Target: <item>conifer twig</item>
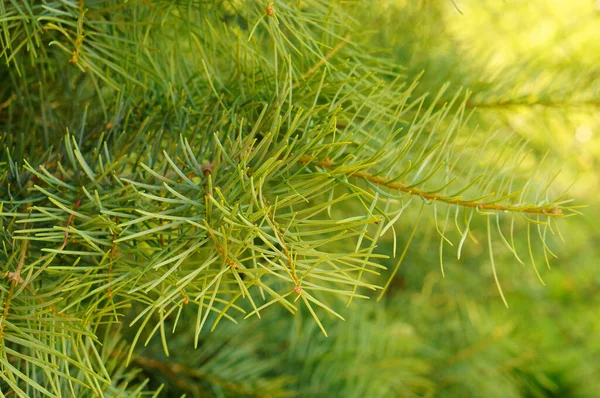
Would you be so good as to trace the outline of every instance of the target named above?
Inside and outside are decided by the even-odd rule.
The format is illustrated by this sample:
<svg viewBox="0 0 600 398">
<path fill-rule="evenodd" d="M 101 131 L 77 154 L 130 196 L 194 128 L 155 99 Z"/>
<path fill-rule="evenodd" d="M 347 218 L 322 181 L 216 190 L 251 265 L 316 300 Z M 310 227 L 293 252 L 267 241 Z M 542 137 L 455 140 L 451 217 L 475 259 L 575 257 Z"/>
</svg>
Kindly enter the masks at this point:
<svg viewBox="0 0 600 398">
<path fill-rule="evenodd" d="M 112 282 L 112 275 L 113 263 L 115 258 L 119 256 L 117 249 L 117 245 L 116 241 L 117 237 L 116 231 L 113 231 L 112 241 L 111 246 L 109 259 L 109 263 L 107 273 L 107 282 L 108 286 L 107 297 L 112 298 L 113 294 L 111 282 Z M 118 218 L 116 221 L 118 225 Z"/>
<path fill-rule="evenodd" d="M 29 240 L 25 240 L 21 247 L 21 251 L 17 266 L 15 272 L 8 272 L 6 276 L 11 281 L 9 290 L 5 300 L 4 305 L 2 316 L 0 320 L 0 342 L 4 336 L 4 324 L 9 312 L 10 305 L 16 284 L 23 283 L 23 279 L 20 275 L 25 261 L 27 250 L 29 244 Z"/>
<path fill-rule="evenodd" d="M 336 46 L 331 49 L 331 51 L 322 58 L 314 65 L 307 71 L 301 76 L 302 80 L 306 79 L 312 75 L 332 57 L 347 44 L 350 39 L 350 35 L 346 35 L 343 41 L 340 41 Z M 292 88 L 297 88 L 301 83 L 298 81 L 292 85 Z"/>
<path fill-rule="evenodd" d="M 42 304 L 46 304 L 46 302 L 43 298 L 36 295 L 36 291 L 30 286 L 28 285 L 24 287 L 27 290 Z M 55 313 L 64 318 L 69 318 L 67 317 L 69 316 L 62 312 L 54 306 L 50 304 L 48 307 L 53 313 Z"/>
<path fill-rule="evenodd" d="M 63 243 L 60 248 L 59 250 L 63 250 L 66 246 L 68 242 L 69 234 L 68 229 L 70 226 L 74 218 L 74 214 L 70 214 L 68 218 L 65 231 L 65 235 Z M 78 199 L 77 199 L 73 207 L 73 212 L 77 211 L 81 203 L 81 198 L 80 198 Z"/>
<path fill-rule="evenodd" d="M 223 248 L 219 242 L 218 241 L 216 237 L 210 229 L 207 230 L 207 231 L 210 237 L 213 241 L 218 252 L 228 266 L 232 269 L 233 269 L 237 268 L 237 264 L 232 260 L 229 257 L 225 252 Z"/>
<path fill-rule="evenodd" d="M 273 215 L 268 208 L 267 213 L 273 225 L 275 231 L 281 244 L 284 254 L 287 258 L 288 266 L 291 272 L 292 277 L 295 283 L 294 290 L 297 294 L 301 294 L 302 291 L 301 284 L 296 272 L 295 266 L 292 259 L 291 254 L 285 243 L 284 236 L 276 222 Z"/>
<path fill-rule="evenodd" d="M 460 197 L 452 197 L 433 193 L 429 193 L 424 190 L 407 185 L 402 183 L 392 182 L 392 178 L 376 176 L 364 171 L 345 173 L 350 177 L 354 177 L 361 178 L 375 184 L 407 193 L 411 195 L 415 195 L 432 202 L 434 201 L 446 203 L 452 205 L 474 208 L 481 210 L 504 211 L 551 215 L 557 216 L 562 214 L 562 210 L 555 205 L 547 206 L 528 207 L 471 201 L 465 200 Z M 300 158 L 299 162 L 303 164 L 311 163 L 329 170 L 335 170 L 336 166 L 331 160 L 327 159 L 319 161 L 312 157 L 305 155 Z"/>
</svg>

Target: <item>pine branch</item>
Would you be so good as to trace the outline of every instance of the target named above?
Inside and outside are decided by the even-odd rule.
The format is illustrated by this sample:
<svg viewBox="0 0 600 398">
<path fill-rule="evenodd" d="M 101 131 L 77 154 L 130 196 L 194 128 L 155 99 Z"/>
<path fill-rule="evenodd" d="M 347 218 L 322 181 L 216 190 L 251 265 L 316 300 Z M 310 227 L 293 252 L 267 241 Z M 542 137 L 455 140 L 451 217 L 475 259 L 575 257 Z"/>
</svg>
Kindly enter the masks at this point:
<svg viewBox="0 0 600 398">
<path fill-rule="evenodd" d="M 308 70 L 301 76 L 301 79 L 304 80 L 308 79 L 324 65 L 339 51 L 350 41 L 350 35 L 346 35 L 343 41 L 340 42 L 335 46 L 326 54 L 324 58 L 319 59 L 319 61 Z M 292 85 L 292 89 L 298 88 L 302 84 L 299 80 Z"/>
<path fill-rule="evenodd" d="M 554 257 L 550 240 L 562 238 L 556 220 L 579 213 L 556 178 L 539 157 L 524 161 L 527 147 L 499 130 L 501 141 L 472 109 L 475 104 L 496 104 L 511 111 L 525 95 L 499 96 L 479 89 L 473 98 L 424 74 L 412 80 L 398 63 L 397 49 L 389 50 L 379 13 L 390 19 L 397 4 L 383 11 L 378 4 L 315 0 L 300 2 L 204 1 L 80 2 L 0 2 L 0 55 L 4 60 L 0 73 L 6 83 L 0 90 L 0 176 L 1 266 L 5 268 L 0 325 L 0 388 L 21 396 L 151 395 L 141 376 L 166 377 L 165 393 L 198 391 L 197 382 L 235 394 L 286 393 L 278 361 L 265 359 L 278 332 L 290 330 L 288 317 L 278 316 L 277 328 L 258 343 L 259 330 L 245 329 L 255 314 L 265 325 L 278 306 L 295 317 L 294 339 L 304 343 L 295 355 L 316 366 L 300 392 L 323 396 L 318 379 L 342 369 L 332 380 L 338 394 L 401 394 L 408 391 L 436 393 L 424 375 L 429 364 L 396 344 L 398 333 L 372 321 L 374 310 L 356 314 L 353 299 L 387 293 L 404 271 L 403 262 L 416 258 L 411 243 L 440 238 L 435 254 L 444 277 L 444 249 L 453 245 L 459 258 L 471 248 L 488 247 L 490 272 L 505 303 L 499 245 L 520 263 L 529 262 L 541 282 L 535 259 Z M 186 351 L 192 341 L 208 353 L 204 363 L 194 355 L 184 361 L 158 361 L 159 351 L 172 356 Z M 385 285 L 381 277 L 401 240 L 407 240 Z M 127 343 L 118 343 L 112 323 L 128 324 Z M 390 27 L 417 30 L 414 13 Z M 333 353 L 331 359 L 311 362 L 312 348 Z M 427 268 L 433 257 L 421 255 L 411 271 Z M 551 91 L 530 102 L 554 107 Z M 306 330 L 342 338 L 324 343 Z M 386 368 L 390 362 L 412 375 L 404 378 Z M 233 330 L 241 341 L 221 339 L 224 330 Z M 415 41 L 423 56 L 433 55 L 433 48 Z M 414 322 L 429 325 L 434 321 L 424 314 Z M 466 183 L 458 193 L 449 190 L 458 180 Z M 398 365 L 393 356 L 411 358 L 411 363 Z M 509 75 L 505 85 L 517 87 L 515 74 Z M 477 228 L 488 227 L 482 245 Z M 413 302 L 405 314 L 425 307 Z M 347 331 L 333 317 L 350 321 Z M 437 58 L 432 67 L 447 68 Z M 471 360 L 471 350 L 457 359 Z M 379 32 L 368 32 L 364 26 L 375 26 Z M 205 331 L 220 329 L 208 339 Z M 414 202 L 422 205 L 415 218 Z"/>
<path fill-rule="evenodd" d="M 436 194 L 402 183 L 394 182 L 395 178 L 387 178 L 379 176 L 375 176 L 367 172 L 359 171 L 355 172 L 351 171 L 346 176 L 364 179 L 378 185 L 403 192 L 420 197 L 430 202 L 439 202 L 482 210 L 504 211 L 551 215 L 558 216 L 563 214 L 563 210 L 555 205 L 538 206 L 522 205 L 507 205 L 465 200 L 460 197 L 455 197 Z M 311 163 L 329 170 L 334 170 L 341 165 L 336 165 L 327 158 L 321 161 L 305 155 L 299 161 L 303 164 L 307 164 Z"/>
</svg>

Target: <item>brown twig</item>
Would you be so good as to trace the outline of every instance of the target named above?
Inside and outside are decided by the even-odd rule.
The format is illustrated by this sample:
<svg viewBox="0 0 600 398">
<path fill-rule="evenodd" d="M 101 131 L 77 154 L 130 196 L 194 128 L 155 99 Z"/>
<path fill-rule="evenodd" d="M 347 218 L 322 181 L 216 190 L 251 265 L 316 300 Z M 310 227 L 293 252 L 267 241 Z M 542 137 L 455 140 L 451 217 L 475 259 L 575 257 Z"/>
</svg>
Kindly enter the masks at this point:
<svg viewBox="0 0 600 398">
<path fill-rule="evenodd" d="M 161 9 L 158 9 L 151 3 L 147 0 L 142 0 L 143 3 L 147 6 L 154 10 L 157 10 L 158 13 L 162 15 L 165 12 Z"/>
<path fill-rule="evenodd" d="M 305 80 L 313 74 L 330 59 L 349 42 L 350 35 L 346 35 L 343 41 L 339 42 L 336 46 L 332 48 L 330 52 L 323 58 L 322 58 L 314 65 L 307 71 L 301 76 L 302 80 Z M 297 88 L 301 83 L 298 81 L 292 85 L 292 88 Z"/>
<path fill-rule="evenodd" d="M 77 32 L 76 39 L 74 45 L 74 49 L 71 54 L 73 54 L 69 62 L 74 64 L 78 64 L 79 60 L 80 53 L 84 38 L 83 28 L 85 12 L 84 7 L 84 0 L 79 0 L 79 15 L 77 23 Z M 81 71 L 86 72 L 82 67 L 78 65 Z"/>
<path fill-rule="evenodd" d="M 43 298 L 36 296 L 36 292 L 35 291 L 31 286 L 25 286 L 25 289 L 29 291 L 34 297 L 38 301 L 43 304 L 46 304 L 46 302 Z M 55 307 L 53 305 L 49 305 L 48 308 L 53 312 L 59 315 L 64 318 L 68 318 L 68 315 L 65 314 L 61 312 Z"/>
<path fill-rule="evenodd" d="M 119 254 L 117 250 L 117 243 L 115 242 L 117 238 L 117 233 L 113 229 L 113 237 L 110 251 L 108 268 L 107 273 L 107 278 L 108 288 L 107 297 L 112 297 L 113 293 L 111 284 L 112 278 L 112 268 L 114 260 Z M 117 218 L 117 224 L 119 222 Z"/>
<path fill-rule="evenodd" d="M 25 240 L 23 244 L 22 244 L 20 256 L 18 261 L 17 268 L 15 272 L 10 272 L 6 275 L 10 281 L 10 285 L 8 293 L 5 300 L 4 305 L 2 316 L 0 320 L 0 342 L 4 336 L 4 323 L 8 315 L 11 301 L 16 285 L 24 282 L 20 275 L 25 261 L 27 250 L 29 244 L 29 240 Z"/>
<path fill-rule="evenodd" d="M 70 214 L 68 218 L 65 233 L 65 237 L 62 245 L 59 250 L 63 250 L 66 246 L 68 242 L 69 234 L 68 229 L 72 222 L 74 218 L 74 214 Z M 78 198 L 73 207 L 73 211 L 77 211 L 81 203 L 81 198 Z"/>
<path fill-rule="evenodd" d="M 4 110 L 3 109 L 8 107 L 17 97 L 16 98 L 16 94 L 13 93 L 7 100 L 1 103 L 0 104 L 0 110 Z"/>
<path fill-rule="evenodd" d="M 377 185 L 404 192 L 412 195 L 419 196 L 431 202 L 435 201 L 455 205 L 483 210 L 506 211 L 538 214 L 557 215 L 562 214 L 562 210 L 554 205 L 542 207 L 526 207 L 511 205 L 505 205 L 494 203 L 487 203 L 464 200 L 460 197 L 452 197 L 433 193 L 429 193 L 424 190 L 406 185 L 402 183 L 392 182 L 391 178 L 376 176 L 364 171 L 356 171 L 358 172 L 345 173 L 350 177 L 361 178 Z M 312 163 L 316 165 L 333 171 L 337 167 L 331 160 L 327 159 L 319 161 L 312 157 L 304 155 L 299 159 L 300 163 L 305 164 Z"/>
<path fill-rule="evenodd" d="M 295 285 L 294 290 L 297 294 L 301 294 L 302 290 L 300 281 L 296 273 L 295 266 L 290 252 L 285 243 L 284 236 L 274 218 L 274 216 L 269 209 L 267 213 L 273 225 L 274 230 L 277 235 L 282 247 L 283 252 L 287 259 L 289 269 L 290 269 Z"/>
<path fill-rule="evenodd" d="M 208 234 L 215 244 L 217 250 L 226 263 L 233 269 L 237 268 L 237 264 L 232 260 L 229 257 L 224 251 L 221 245 L 218 241 L 216 237 L 212 232 L 212 231 L 208 230 Z"/>
</svg>

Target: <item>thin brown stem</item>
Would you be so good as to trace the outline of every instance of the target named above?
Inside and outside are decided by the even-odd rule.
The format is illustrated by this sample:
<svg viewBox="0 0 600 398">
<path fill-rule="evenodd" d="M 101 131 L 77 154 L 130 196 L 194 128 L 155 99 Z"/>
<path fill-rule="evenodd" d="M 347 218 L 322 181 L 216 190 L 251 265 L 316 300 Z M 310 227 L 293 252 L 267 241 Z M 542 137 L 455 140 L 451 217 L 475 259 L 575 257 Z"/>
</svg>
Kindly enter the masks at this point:
<svg viewBox="0 0 600 398">
<path fill-rule="evenodd" d="M 113 230 L 113 237 L 110 251 L 109 262 L 107 272 L 107 280 L 108 286 L 107 297 L 112 298 L 113 294 L 111 283 L 112 281 L 112 273 L 113 263 L 118 255 L 119 256 L 116 240 L 117 236 L 116 230 Z M 117 222 L 118 224 L 118 219 Z"/>
<path fill-rule="evenodd" d="M 84 0 L 79 0 L 79 15 L 77 23 L 77 33 L 74 45 L 74 49 L 72 52 L 72 56 L 70 62 L 74 64 L 78 64 L 80 55 L 81 49 L 85 35 L 83 30 L 84 24 L 84 17 L 85 13 L 84 6 Z M 78 65 L 81 71 L 86 72 L 82 67 Z"/>
<path fill-rule="evenodd" d="M 151 3 L 147 0 L 142 0 L 142 1 L 144 4 L 152 9 L 157 10 L 158 13 L 162 15 L 165 12 L 161 9 L 158 9 Z"/>
<path fill-rule="evenodd" d="M 227 264 L 233 269 L 237 268 L 237 264 L 232 260 L 229 257 L 225 252 L 223 248 L 212 231 L 208 230 L 208 233 L 211 238 L 215 244 L 216 249 L 224 260 L 226 264 Z"/>
<path fill-rule="evenodd" d="M 8 107 L 17 97 L 16 94 L 13 93 L 7 100 L 1 103 L 0 104 L 0 110 L 4 110 L 3 109 Z"/>
<path fill-rule="evenodd" d="M 269 209 L 267 213 L 272 223 L 274 231 L 277 235 L 282 247 L 283 252 L 286 257 L 291 274 L 295 284 L 294 290 L 297 294 L 301 293 L 300 281 L 296 273 L 295 266 L 290 252 L 285 242 L 284 236 L 278 225 L 275 220 L 273 215 Z"/>
<path fill-rule="evenodd" d="M 25 261 L 27 250 L 29 244 L 29 240 L 25 240 L 23 244 L 22 244 L 20 256 L 18 261 L 17 268 L 15 272 L 10 272 L 6 275 L 10 280 L 10 286 L 4 304 L 2 316 L 0 320 L 0 342 L 4 336 L 4 323 L 7 318 L 9 311 L 10 305 L 12 298 L 16 285 L 24 282 L 20 275 Z"/>
<path fill-rule="evenodd" d="M 70 214 L 68 218 L 65 233 L 64 241 L 59 250 L 63 250 L 66 246 L 68 242 L 69 234 L 68 229 L 70 226 L 74 218 L 74 214 Z M 78 198 L 73 207 L 73 211 L 77 211 L 81 203 L 81 198 Z"/>
<path fill-rule="evenodd" d="M 29 291 L 34 297 L 37 300 L 42 304 L 46 304 L 46 301 L 42 298 L 37 296 L 35 290 L 30 286 L 25 286 L 25 289 Z M 48 307 L 52 312 L 57 314 L 64 318 L 68 318 L 68 315 L 65 314 L 61 312 L 55 307 L 53 305 L 49 305 Z"/>
<path fill-rule="evenodd" d="M 331 51 L 322 58 L 314 65 L 307 71 L 301 76 L 302 80 L 306 80 L 307 78 L 311 76 L 340 50 L 348 43 L 350 39 L 350 35 L 346 35 L 343 41 L 339 42 L 336 46 L 331 49 Z M 298 81 L 292 85 L 292 88 L 297 88 L 302 82 Z"/>
<path fill-rule="evenodd" d="M 395 182 L 390 178 L 375 176 L 367 172 L 361 171 L 346 173 L 347 176 L 352 177 L 361 178 L 377 185 L 404 192 L 413 195 L 418 196 L 431 202 L 435 201 L 455 205 L 483 210 L 504 211 L 539 214 L 556 215 L 562 214 L 562 210 L 554 205 L 529 207 L 472 201 L 465 200 L 460 197 L 454 197 L 433 193 L 429 193 L 419 188 L 411 187 L 406 184 Z M 336 166 L 331 160 L 327 159 L 319 161 L 310 156 L 302 156 L 299 161 L 303 164 L 313 163 L 318 166 L 331 170 L 335 170 Z"/>
</svg>

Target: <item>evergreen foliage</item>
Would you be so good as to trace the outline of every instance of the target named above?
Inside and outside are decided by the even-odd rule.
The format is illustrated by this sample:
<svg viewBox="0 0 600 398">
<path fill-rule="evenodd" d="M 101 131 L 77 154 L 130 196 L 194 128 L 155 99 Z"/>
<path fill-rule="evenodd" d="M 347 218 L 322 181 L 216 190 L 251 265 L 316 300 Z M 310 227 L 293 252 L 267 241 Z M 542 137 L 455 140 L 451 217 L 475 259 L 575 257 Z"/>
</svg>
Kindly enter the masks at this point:
<svg viewBox="0 0 600 398">
<path fill-rule="evenodd" d="M 593 396 L 594 386 L 583 382 L 600 370 L 589 354 L 599 350 L 575 332 L 565 362 L 557 361 L 557 338 L 545 334 L 538 349 L 524 350 L 533 340 L 512 317 L 527 321 L 527 303 L 538 297 L 553 303 L 552 286 L 541 287 L 561 239 L 578 229 L 563 221 L 583 207 L 567 195 L 576 167 L 571 159 L 559 159 L 563 172 L 548 165 L 562 138 L 543 139 L 526 131 L 587 120 L 598 96 L 597 66 L 582 51 L 592 29 L 573 36 L 569 50 L 586 68 L 532 55 L 496 67 L 499 57 L 511 58 L 511 47 L 491 55 L 483 43 L 467 43 L 449 20 L 504 12 L 509 6 L 419 2 L 210 0 L 206 1 L 12 0 L 0 3 L 0 77 L 0 184 L 1 188 L 0 321 L 0 394 L 23 397 L 148 396 L 435 396 Z M 598 322 L 586 315 L 581 330 L 591 330 Z M 454 255 L 468 265 L 459 270 Z M 513 262 L 527 267 L 498 267 Z M 565 255 L 575 258 L 572 246 Z"/>
</svg>

